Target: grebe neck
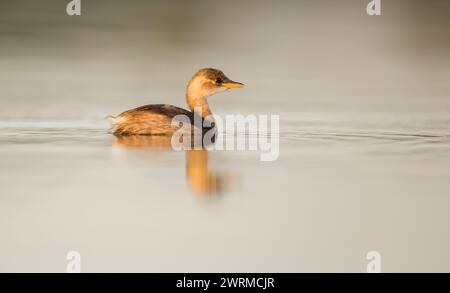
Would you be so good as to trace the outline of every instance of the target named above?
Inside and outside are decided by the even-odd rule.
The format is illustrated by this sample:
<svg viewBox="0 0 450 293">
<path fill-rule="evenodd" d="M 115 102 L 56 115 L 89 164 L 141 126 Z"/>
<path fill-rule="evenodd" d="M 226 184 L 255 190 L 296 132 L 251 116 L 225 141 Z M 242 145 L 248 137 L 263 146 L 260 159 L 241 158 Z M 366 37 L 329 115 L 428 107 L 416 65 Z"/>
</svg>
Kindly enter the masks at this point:
<svg viewBox="0 0 450 293">
<path fill-rule="evenodd" d="M 212 113 L 209 106 L 207 101 L 208 93 L 203 90 L 199 83 L 191 81 L 187 88 L 186 94 L 186 98 L 187 104 L 191 111 L 202 117 L 204 119 L 213 114 Z"/>
<path fill-rule="evenodd" d="M 206 99 L 207 98 L 197 98 L 191 99 L 188 95 L 187 100 L 187 102 L 190 109 L 192 111 L 203 118 L 204 119 L 212 115 L 209 105 Z"/>
</svg>

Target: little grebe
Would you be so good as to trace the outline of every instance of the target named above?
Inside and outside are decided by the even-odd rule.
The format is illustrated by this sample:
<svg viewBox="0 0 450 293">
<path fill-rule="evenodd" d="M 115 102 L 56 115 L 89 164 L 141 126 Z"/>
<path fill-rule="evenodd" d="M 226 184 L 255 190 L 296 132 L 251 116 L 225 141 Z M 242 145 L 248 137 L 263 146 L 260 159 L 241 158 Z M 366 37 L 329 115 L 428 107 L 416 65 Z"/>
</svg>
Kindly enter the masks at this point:
<svg viewBox="0 0 450 293">
<path fill-rule="evenodd" d="M 186 110 L 172 105 L 160 104 L 143 106 L 126 111 L 115 117 L 112 117 L 112 133 L 117 136 L 124 135 L 171 135 L 181 127 L 172 125 L 172 119 L 178 115 L 184 115 L 188 117 L 192 125 L 194 125 L 194 117 L 199 115 L 200 121 L 207 119 L 211 119 L 211 112 L 206 99 L 213 94 L 221 92 L 231 88 L 239 88 L 245 86 L 241 83 L 233 81 L 226 77 L 222 71 L 210 68 L 206 68 L 198 71 L 192 78 L 187 86 L 186 95 L 187 104 L 191 111 Z"/>
</svg>

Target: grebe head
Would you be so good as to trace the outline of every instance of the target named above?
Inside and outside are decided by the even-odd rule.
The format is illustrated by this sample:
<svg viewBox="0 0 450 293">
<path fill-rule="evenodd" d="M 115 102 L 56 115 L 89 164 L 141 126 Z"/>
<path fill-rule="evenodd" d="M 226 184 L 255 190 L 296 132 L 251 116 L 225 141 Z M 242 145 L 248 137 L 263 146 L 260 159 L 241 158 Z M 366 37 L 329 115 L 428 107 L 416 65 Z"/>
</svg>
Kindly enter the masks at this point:
<svg viewBox="0 0 450 293">
<path fill-rule="evenodd" d="M 210 68 L 204 68 L 194 74 L 187 87 L 186 97 L 188 106 L 191 110 L 196 112 L 205 118 L 211 114 L 206 98 L 214 94 L 219 93 L 232 88 L 240 88 L 244 86 L 244 84 L 230 80 L 222 71 Z"/>
<path fill-rule="evenodd" d="M 223 72 L 217 69 L 209 68 L 205 68 L 200 70 L 194 75 L 189 83 L 187 91 L 189 96 L 194 97 L 205 98 L 214 94 L 222 92 L 228 89 L 235 88 L 240 88 L 244 86 L 244 84 L 230 80 Z"/>
</svg>

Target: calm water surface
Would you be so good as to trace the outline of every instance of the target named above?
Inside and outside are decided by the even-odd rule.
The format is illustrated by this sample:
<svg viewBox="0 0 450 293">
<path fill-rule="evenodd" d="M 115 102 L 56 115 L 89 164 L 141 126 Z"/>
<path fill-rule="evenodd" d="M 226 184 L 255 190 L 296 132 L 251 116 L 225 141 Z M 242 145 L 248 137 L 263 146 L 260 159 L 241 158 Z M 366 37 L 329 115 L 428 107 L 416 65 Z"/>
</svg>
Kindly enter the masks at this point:
<svg viewBox="0 0 450 293">
<path fill-rule="evenodd" d="M 67 251 L 74 250 L 81 252 L 83 272 L 222 272 L 349 272 L 365 272 L 367 251 L 376 250 L 382 255 L 382 270 L 388 272 L 409 271 L 450 272 L 450 118 L 449 83 L 450 53 L 449 6 L 446 1 L 429 1 L 429 7 L 418 1 L 385 2 L 383 18 L 368 18 L 360 1 L 344 1 L 338 6 L 332 1 L 287 1 L 274 6 L 272 1 L 239 1 L 239 10 L 206 1 L 174 1 L 170 6 L 164 1 L 137 1 L 131 6 L 122 1 L 90 1 L 82 18 L 67 18 L 59 1 L 18 1 L 2 1 L 0 5 L 0 214 L 0 271 L 44 271 L 65 272 Z M 261 162 L 255 151 L 170 151 L 164 138 L 116 139 L 108 133 L 109 126 L 105 116 L 147 103 L 168 103 L 184 107 L 184 86 L 195 70 L 206 65 L 221 68 L 231 78 L 248 84 L 245 89 L 211 97 L 211 108 L 217 114 L 280 114 L 280 157 L 275 162 Z"/>
</svg>

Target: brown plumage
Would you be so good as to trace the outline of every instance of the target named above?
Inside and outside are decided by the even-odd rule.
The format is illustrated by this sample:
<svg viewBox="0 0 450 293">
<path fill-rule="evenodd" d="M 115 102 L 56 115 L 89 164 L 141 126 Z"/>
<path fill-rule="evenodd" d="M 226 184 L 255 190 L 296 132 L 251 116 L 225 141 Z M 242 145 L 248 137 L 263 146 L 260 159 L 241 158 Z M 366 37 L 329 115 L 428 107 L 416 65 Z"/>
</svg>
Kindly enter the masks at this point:
<svg viewBox="0 0 450 293">
<path fill-rule="evenodd" d="M 185 122 L 185 120 L 176 119 L 176 116 L 183 115 L 189 120 L 191 125 L 204 128 L 200 125 L 194 125 L 194 121 L 199 121 L 210 120 L 208 125 L 214 125 L 209 106 L 206 98 L 216 93 L 222 92 L 230 88 L 240 88 L 244 84 L 235 82 L 226 77 L 222 71 L 210 68 L 206 68 L 198 71 L 192 78 L 187 86 L 186 95 L 186 100 L 190 111 L 171 105 L 160 104 L 143 106 L 126 111 L 117 116 L 112 118 L 112 133 L 117 136 L 124 135 L 171 135 L 183 125 L 178 122 Z M 179 123 L 172 123 L 174 120 Z"/>
</svg>

